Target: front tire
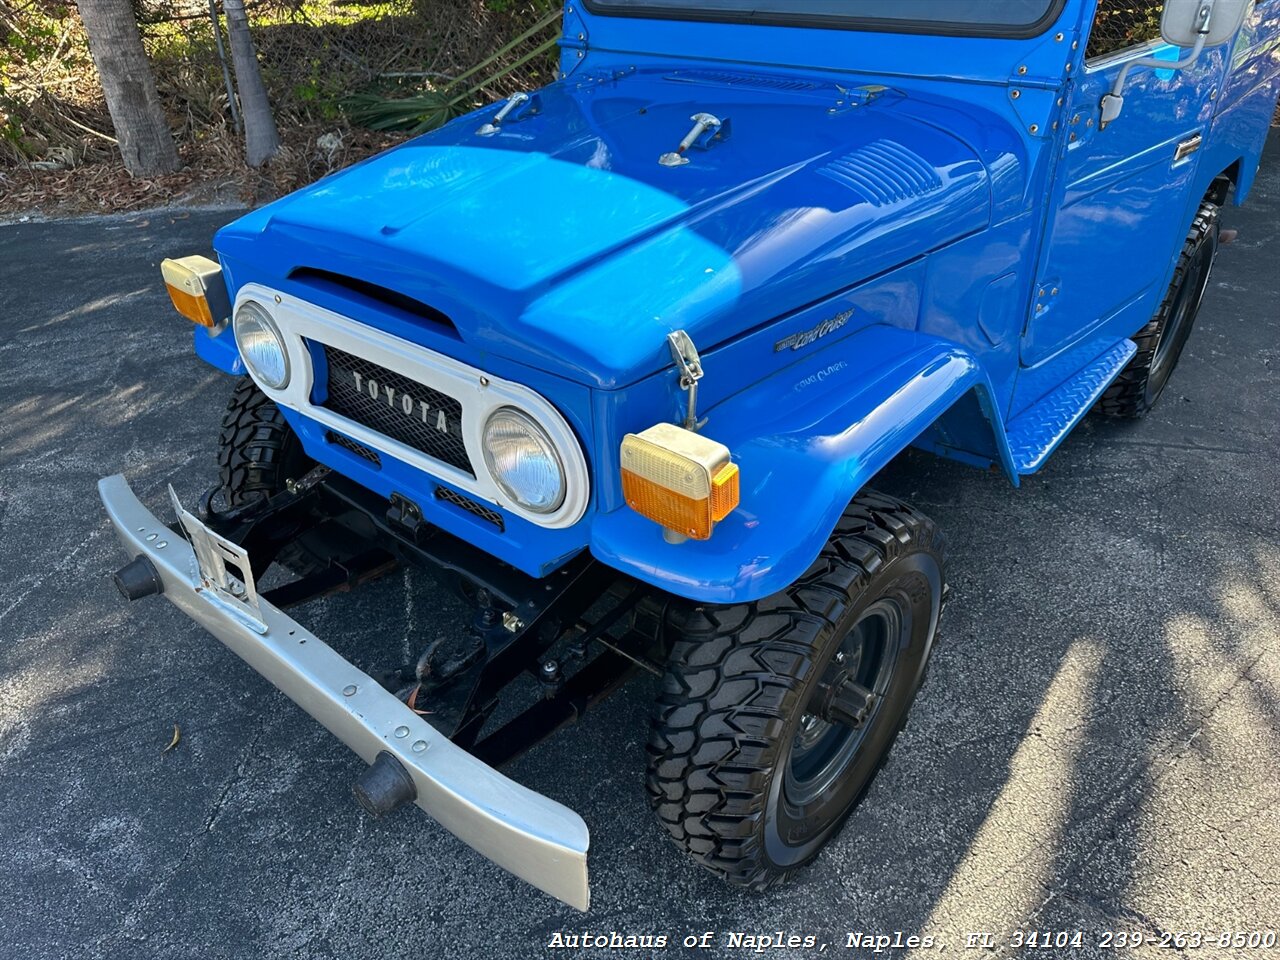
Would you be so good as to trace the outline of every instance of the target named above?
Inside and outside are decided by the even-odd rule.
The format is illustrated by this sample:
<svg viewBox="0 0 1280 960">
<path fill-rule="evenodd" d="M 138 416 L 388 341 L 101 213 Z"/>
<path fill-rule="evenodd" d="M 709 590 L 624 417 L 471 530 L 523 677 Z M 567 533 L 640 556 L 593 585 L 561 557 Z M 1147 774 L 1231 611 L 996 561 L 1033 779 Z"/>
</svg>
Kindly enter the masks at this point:
<svg viewBox="0 0 1280 960">
<path fill-rule="evenodd" d="M 300 441 L 275 403 L 266 396 L 249 377 L 245 376 L 236 385 L 229 400 L 221 426 L 218 453 L 220 493 L 228 507 L 235 508 L 272 496 L 284 490 L 288 481 L 302 478 L 316 463 L 307 456 Z M 324 570 L 335 547 L 319 529 L 304 534 L 280 552 L 276 561 L 300 577 Z"/>
<path fill-rule="evenodd" d="M 1097 406 L 1098 412 L 1114 418 L 1133 419 L 1146 415 L 1162 394 L 1188 340 L 1206 291 L 1219 246 L 1220 220 L 1217 204 L 1206 202 L 1201 205 L 1185 241 L 1168 291 L 1151 321 L 1133 339 L 1139 349 L 1127 366 L 1104 393 Z"/>
<path fill-rule="evenodd" d="M 316 465 L 305 453 L 299 440 L 275 403 L 266 396 L 249 377 L 245 376 L 235 386 L 224 414 L 219 437 L 218 459 L 220 486 L 229 506 L 238 507 L 283 491 L 287 480 L 300 478 Z"/>
<path fill-rule="evenodd" d="M 647 783 L 652 806 L 676 843 L 703 865 L 735 885 L 764 890 L 816 857 L 867 791 L 902 726 L 922 680 L 932 648 L 945 590 L 943 537 L 922 513 L 891 497 L 867 491 L 850 504 L 821 555 L 801 579 L 785 591 L 755 603 L 675 610 L 669 623 L 678 629 L 652 718 Z"/>
</svg>

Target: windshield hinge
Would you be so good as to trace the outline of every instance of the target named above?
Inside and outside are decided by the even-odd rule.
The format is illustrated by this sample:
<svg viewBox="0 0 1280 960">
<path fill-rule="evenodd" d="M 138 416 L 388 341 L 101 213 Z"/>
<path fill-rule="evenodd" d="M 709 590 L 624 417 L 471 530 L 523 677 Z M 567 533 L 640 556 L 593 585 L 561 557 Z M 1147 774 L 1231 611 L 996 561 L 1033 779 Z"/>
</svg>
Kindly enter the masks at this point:
<svg viewBox="0 0 1280 960">
<path fill-rule="evenodd" d="M 560 59 L 560 68 L 555 75 L 560 79 L 565 79 L 576 71 L 584 63 L 589 47 L 587 25 L 578 9 L 579 3 L 569 3 L 564 6 L 558 42 L 563 51 L 563 55 Z"/>
<path fill-rule="evenodd" d="M 826 111 L 830 115 L 845 114 L 858 108 L 867 106 L 879 99 L 892 89 L 886 86 L 874 84 L 864 85 L 850 88 L 835 84 L 838 97 L 835 103 Z"/>
<path fill-rule="evenodd" d="M 1057 303 L 1061 290 L 1061 281 L 1056 278 L 1050 278 L 1042 281 L 1036 285 L 1036 294 L 1033 317 L 1035 319 L 1041 319 L 1049 313 Z"/>
</svg>

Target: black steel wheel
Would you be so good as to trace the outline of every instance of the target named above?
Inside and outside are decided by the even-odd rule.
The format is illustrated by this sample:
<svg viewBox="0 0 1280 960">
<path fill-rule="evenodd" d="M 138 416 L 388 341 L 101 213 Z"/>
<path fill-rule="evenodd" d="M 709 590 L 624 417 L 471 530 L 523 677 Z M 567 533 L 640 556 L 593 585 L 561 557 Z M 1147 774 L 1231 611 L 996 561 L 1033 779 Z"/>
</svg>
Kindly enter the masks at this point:
<svg viewBox="0 0 1280 960">
<path fill-rule="evenodd" d="M 1205 294 L 1219 247 L 1220 220 L 1218 205 L 1206 201 L 1200 208 L 1185 241 L 1169 288 L 1152 320 L 1133 338 L 1139 349 L 1127 366 L 1101 397 L 1096 409 L 1105 415 L 1118 418 L 1140 418 L 1153 407 L 1164 390 L 1189 338 Z"/>
<path fill-rule="evenodd" d="M 910 619 L 895 600 L 885 597 L 873 604 L 840 641 L 824 676 L 806 703 L 795 735 L 790 745 L 775 810 L 787 825 L 802 824 L 811 820 L 819 804 L 846 780 L 868 732 L 890 692 L 900 650 L 909 644 Z"/>
<path fill-rule="evenodd" d="M 932 647 L 945 591 L 944 544 L 940 531 L 927 517 L 896 499 L 868 491 L 852 501 L 819 559 L 791 589 L 754 603 L 723 607 L 681 607 L 669 613 L 668 626 L 676 632 L 651 724 L 647 784 L 653 808 L 677 844 L 702 864 L 734 884 L 765 889 L 817 856 L 868 789 L 904 723 L 922 679 Z"/>
</svg>

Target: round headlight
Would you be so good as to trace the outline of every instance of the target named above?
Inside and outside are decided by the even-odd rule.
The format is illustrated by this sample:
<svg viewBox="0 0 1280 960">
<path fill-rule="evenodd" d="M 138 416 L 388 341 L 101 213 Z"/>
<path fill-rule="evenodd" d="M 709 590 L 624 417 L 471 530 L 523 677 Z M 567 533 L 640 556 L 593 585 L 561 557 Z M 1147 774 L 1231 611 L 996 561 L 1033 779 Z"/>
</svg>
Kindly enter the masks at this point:
<svg viewBox="0 0 1280 960">
<path fill-rule="evenodd" d="M 504 407 L 495 411 L 487 421 L 484 432 L 484 455 L 489 471 L 502 490 L 517 503 L 530 511 L 541 514 L 554 512 L 563 503 L 566 491 L 563 465 L 554 444 L 543 429 L 527 415 L 513 408 Z"/>
<path fill-rule="evenodd" d="M 265 310 L 254 301 L 248 300 L 243 303 L 235 313 L 233 327 L 236 344 L 248 370 L 261 385 L 273 389 L 283 389 L 290 380 L 290 367 L 283 339 L 274 322 Z"/>
</svg>

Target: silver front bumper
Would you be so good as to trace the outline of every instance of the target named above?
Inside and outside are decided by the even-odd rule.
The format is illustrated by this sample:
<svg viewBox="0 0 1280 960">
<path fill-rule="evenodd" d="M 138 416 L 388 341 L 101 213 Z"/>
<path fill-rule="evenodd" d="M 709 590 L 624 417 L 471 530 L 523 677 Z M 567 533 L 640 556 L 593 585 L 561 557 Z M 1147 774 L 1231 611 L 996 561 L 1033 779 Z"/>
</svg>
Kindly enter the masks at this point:
<svg viewBox="0 0 1280 960">
<path fill-rule="evenodd" d="M 580 910 L 587 910 L 589 898 L 586 858 L 590 837 L 585 822 L 572 810 L 505 777 L 453 743 L 369 677 L 280 610 L 260 598 L 249 617 L 209 590 L 191 544 L 168 528 L 141 504 L 121 475 L 99 481 L 100 496 L 129 558 L 146 555 L 160 574 L 164 596 L 190 618 L 196 621 L 346 744 L 368 764 L 383 750 L 393 755 L 411 776 L 417 788 L 417 805 L 477 852 L 542 890 Z"/>
</svg>

